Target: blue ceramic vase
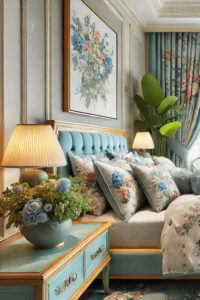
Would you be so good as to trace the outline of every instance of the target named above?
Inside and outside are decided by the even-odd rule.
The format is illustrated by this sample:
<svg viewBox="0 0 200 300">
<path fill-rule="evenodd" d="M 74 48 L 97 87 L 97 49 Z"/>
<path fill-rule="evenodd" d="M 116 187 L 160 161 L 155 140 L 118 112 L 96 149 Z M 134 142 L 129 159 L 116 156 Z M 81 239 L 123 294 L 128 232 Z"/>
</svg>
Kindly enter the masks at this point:
<svg viewBox="0 0 200 300">
<path fill-rule="evenodd" d="M 23 234 L 26 239 L 33 244 L 38 247 L 48 248 L 55 247 L 61 245 L 66 239 L 69 234 L 70 234 L 72 226 L 72 222 L 70 218 L 68 220 L 61 222 L 62 223 L 49 221 L 45 223 L 40 223 L 36 225 L 32 226 L 22 225 L 20 229 L 22 234 Z"/>
</svg>

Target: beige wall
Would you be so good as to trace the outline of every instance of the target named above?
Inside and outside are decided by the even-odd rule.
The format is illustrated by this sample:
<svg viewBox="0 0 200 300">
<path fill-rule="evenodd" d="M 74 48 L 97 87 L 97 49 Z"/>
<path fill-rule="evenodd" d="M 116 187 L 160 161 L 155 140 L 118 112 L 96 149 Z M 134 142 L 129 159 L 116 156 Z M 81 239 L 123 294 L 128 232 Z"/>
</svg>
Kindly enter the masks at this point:
<svg viewBox="0 0 200 300">
<path fill-rule="evenodd" d="M 21 122 L 36 123 L 45 122 L 45 119 L 54 119 L 64 121 L 86 123 L 108 127 L 125 128 L 128 132 L 129 142 L 133 137 L 133 121 L 134 113 L 133 104 L 131 100 L 135 92 L 139 91 L 139 83 L 145 67 L 145 41 L 144 28 L 122 0 L 86 0 L 118 33 L 118 113 L 117 120 L 109 120 L 83 116 L 64 112 L 62 111 L 63 101 L 63 0 L 0 0 L 0 122 L 0 157 L 16 124 Z M 0 184 L 1 188 L 9 186 L 9 184 L 18 180 L 19 174 L 19 169 L 0 169 Z M 125 87 L 128 87 L 128 92 L 125 94 Z"/>
</svg>

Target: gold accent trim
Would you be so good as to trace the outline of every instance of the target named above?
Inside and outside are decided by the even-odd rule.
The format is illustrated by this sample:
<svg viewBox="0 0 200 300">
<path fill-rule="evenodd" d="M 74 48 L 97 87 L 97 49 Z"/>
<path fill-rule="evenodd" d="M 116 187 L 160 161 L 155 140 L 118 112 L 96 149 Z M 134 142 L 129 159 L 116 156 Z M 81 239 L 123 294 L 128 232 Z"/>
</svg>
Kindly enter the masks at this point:
<svg viewBox="0 0 200 300">
<path fill-rule="evenodd" d="M 37 250 L 45 250 L 50 249 L 57 248 L 64 245 L 64 242 L 61 242 L 61 243 L 51 246 L 41 246 L 33 245 L 33 247 Z"/>
<path fill-rule="evenodd" d="M 22 100 L 21 101 L 22 105 L 21 112 L 21 120 L 22 124 L 26 124 L 27 122 L 27 0 L 22 0 L 21 3 L 21 96 Z"/>
<path fill-rule="evenodd" d="M 162 253 L 162 250 L 160 249 L 110 249 L 110 253 L 124 253 L 122 252 L 127 253 L 127 252 L 131 253 L 129 252 L 138 253 Z"/>
<path fill-rule="evenodd" d="M 32 279 L 42 279 L 46 280 L 53 276 L 56 272 L 60 270 L 64 265 L 70 261 L 87 247 L 110 227 L 112 223 L 110 222 L 105 222 L 107 223 L 103 223 L 96 229 L 88 235 L 77 244 L 69 250 L 66 252 L 47 267 L 40 272 L 36 273 L 0 273 L 0 280 L 14 279 L 17 280 L 17 279 L 22 280 L 27 278 L 31 280 Z M 1 248 L 5 246 L 22 237 L 23 237 L 20 233 L 15 239 L 11 239 L 9 242 L 5 243 L 2 245 L 0 245 L 0 249 Z"/>
<path fill-rule="evenodd" d="M 46 0 L 45 3 L 45 14 L 46 20 L 45 27 L 46 25 L 45 47 L 46 59 L 45 63 L 46 65 L 45 82 L 45 95 L 46 115 L 46 120 L 52 119 L 52 4 L 51 0 Z"/>
<path fill-rule="evenodd" d="M 10 236 L 2 241 L 0 241 L 0 248 L 2 248 L 7 245 L 8 245 L 17 240 L 23 237 L 20 232 L 15 233 L 14 235 Z"/>
<path fill-rule="evenodd" d="M 52 126 L 56 134 L 57 132 L 58 134 L 58 130 L 65 131 L 79 132 L 94 133 L 104 134 L 121 135 L 127 138 L 127 135 L 126 130 L 115 128 L 102 127 L 100 126 L 92 125 L 77 123 L 65 122 L 53 120 L 47 120 L 47 122 L 46 123 Z"/>
<path fill-rule="evenodd" d="M 79 289 L 74 293 L 70 299 L 71 300 L 75 300 L 79 299 L 79 298 L 88 287 L 98 275 L 104 268 L 109 262 L 111 259 L 110 255 L 108 255 L 94 271 L 85 281 Z"/>
<path fill-rule="evenodd" d="M 46 281 L 48 279 L 51 277 L 62 268 L 65 264 L 69 262 L 86 248 L 95 240 L 106 231 L 107 231 L 110 226 L 111 226 L 111 222 L 106 222 L 101 225 L 95 230 L 83 239 L 77 244 L 64 254 L 47 267 L 40 272 L 40 275 L 42 275 Z"/>
<path fill-rule="evenodd" d="M 81 0 L 84 5 L 89 9 L 100 19 L 116 34 L 116 117 L 107 117 L 93 113 L 80 112 L 75 110 L 71 110 L 70 107 L 70 3 L 71 0 L 64 0 L 64 94 L 63 107 L 63 111 L 75 114 L 83 115 L 91 117 L 99 118 L 103 119 L 116 120 L 118 119 L 118 99 L 119 101 L 118 83 L 118 34 L 105 20 L 105 19 L 100 16 L 85 0 Z"/>
<path fill-rule="evenodd" d="M 92 133 L 103 134 L 120 135 L 125 137 L 127 141 L 127 135 L 126 130 L 115 128 L 110 128 L 93 125 L 83 124 L 79 123 L 65 122 L 53 120 L 47 120 L 46 123 L 52 126 L 56 135 L 58 135 L 58 132 L 61 131 L 79 132 Z M 48 168 L 46 169 L 48 173 L 53 173 L 54 175 L 57 174 L 57 168 L 53 167 L 55 168 Z"/>
<path fill-rule="evenodd" d="M 0 286 L 2 285 L 6 286 L 13 285 L 34 285 L 35 291 L 35 295 L 34 300 L 41 300 L 46 299 L 47 294 L 46 287 L 47 280 L 57 272 L 61 268 L 65 265 L 72 259 L 86 248 L 90 244 L 95 240 L 111 226 L 111 222 L 108 222 L 101 225 L 69 251 L 66 252 L 66 255 L 63 255 L 47 268 L 42 271 L 43 272 L 37 273 L 0 273 Z M 80 296 L 103 269 L 109 262 L 111 258 L 109 254 L 107 256 L 94 271 L 70 299 L 77 300 Z M 16 239 L 13 239 L 7 243 L 0 246 L 2 247 L 14 241 Z M 18 235 L 20 236 L 15 238 L 22 238 L 22 235 Z M 50 267 L 53 270 L 49 270 Z"/>
</svg>

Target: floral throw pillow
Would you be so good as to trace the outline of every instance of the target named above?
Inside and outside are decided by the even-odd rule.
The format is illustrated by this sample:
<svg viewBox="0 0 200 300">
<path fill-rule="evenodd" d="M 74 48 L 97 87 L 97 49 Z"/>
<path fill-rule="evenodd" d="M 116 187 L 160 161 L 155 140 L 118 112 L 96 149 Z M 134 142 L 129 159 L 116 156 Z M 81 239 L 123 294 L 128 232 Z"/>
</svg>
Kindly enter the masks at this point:
<svg viewBox="0 0 200 300">
<path fill-rule="evenodd" d="M 133 173 L 129 165 L 125 164 L 123 160 L 121 164 L 121 162 L 114 160 L 114 162 L 105 162 L 98 160 L 94 160 L 95 172 L 98 182 L 108 201 L 110 205 L 118 217 L 126 221 L 128 221 L 138 208 L 143 204 L 144 198 L 142 194 L 136 181 L 135 181 Z M 122 163 L 123 167 L 120 167 Z"/>
<path fill-rule="evenodd" d="M 160 157 L 156 156 L 153 156 L 153 161 L 154 159 L 155 164 L 161 167 L 165 170 L 171 173 L 175 171 L 176 171 L 176 167 L 174 163 L 169 159 L 165 157 L 161 156 Z"/>
<path fill-rule="evenodd" d="M 72 165 L 73 174 L 82 178 L 85 188 L 85 193 L 91 198 L 90 207 L 90 213 L 91 213 L 98 216 L 103 214 L 103 212 L 107 210 L 108 204 L 100 188 L 95 175 L 94 167 L 92 159 L 100 157 L 103 159 L 108 160 L 108 158 L 101 155 L 87 155 L 79 156 L 70 151 L 68 154 Z"/>
<path fill-rule="evenodd" d="M 170 173 L 156 166 L 150 167 L 131 165 L 135 175 L 148 200 L 152 207 L 155 211 L 159 212 L 166 208 L 172 201 L 180 195 L 180 193 Z"/>
<path fill-rule="evenodd" d="M 133 150 L 129 152 L 120 152 L 110 151 L 106 150 L 106 153 L 109 159 L 117 158 L 118 159 L 122 159 L 126 161 L 128 163 L 132 163 L 137 165 L 141 165 L 150 166 L 155 164 L 153 160 L 150 155 L 146 156 L 142 156 L 137 153 L 137 152 Z"/>
</svg>

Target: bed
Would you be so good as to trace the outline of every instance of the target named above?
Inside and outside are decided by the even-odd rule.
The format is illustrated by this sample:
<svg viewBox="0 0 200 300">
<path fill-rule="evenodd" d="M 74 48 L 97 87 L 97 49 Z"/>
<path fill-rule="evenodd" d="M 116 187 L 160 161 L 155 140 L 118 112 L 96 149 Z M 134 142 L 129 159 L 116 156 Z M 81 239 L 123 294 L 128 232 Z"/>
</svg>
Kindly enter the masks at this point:
<svg viewBox="0 0 200 300">
<path fill-rule="evenodd" d="M 110 231 L 110 246 L 111 258 L 110 279 L 127 279 L 131 278 L 144 279 L 163 279 L 162 272 L 162 252 L 160 248 L 160 239 L 164 221 L 165 211 L 158 213 L 154 212 L 149 206 L 145 206 L 132 216 L 128 223 L 121 220 L 110 210 L 99 217 L 89 214 L 78 219 L 79 222 L 100 222 L 111 221 L 112 225 Z M 68 175 L 72 175 L 72 171 L 69 159 L 66 154 L 71 150 L 78 154 L 98 154 L 107 149 L 113 151 L 121 152 L 128 149 L 125 130 L 88 125 L 55 121 L 47 121 L 53 128 L 57 136 L 63 150 L 67 158 L 68 165 L 65 167 L 54 168 L 53 172 L 63 177 Z M 179 276 L 178 279 L 199 279 L 200 276 Z"/>
</svg>

